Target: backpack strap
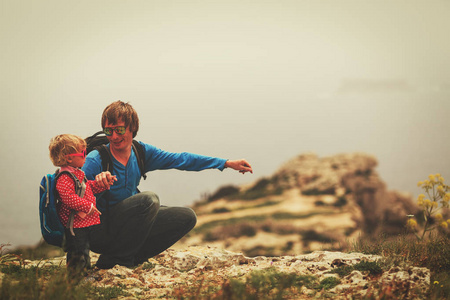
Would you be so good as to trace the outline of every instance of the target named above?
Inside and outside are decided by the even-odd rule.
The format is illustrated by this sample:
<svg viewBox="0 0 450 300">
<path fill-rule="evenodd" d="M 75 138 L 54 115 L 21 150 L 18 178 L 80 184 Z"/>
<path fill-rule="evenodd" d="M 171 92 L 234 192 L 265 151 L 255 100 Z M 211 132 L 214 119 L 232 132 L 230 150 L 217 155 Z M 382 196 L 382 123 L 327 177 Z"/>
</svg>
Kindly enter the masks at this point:
<svg viewBox="0 0 450 300">
<path fill-rule="evenodd" d="M 61 171 L 60 173 L 59 171 L 56 177 L 56 181 L 62 174 L 66 174 L 69 175 L 74 180 L 75 184 L 75 190 L 76 194 L 82 198 L 83 198 L 85 193 L 87 180 L 86 175 L 84 178 L 82 182 L 80 182 L 76 175 L 68 171 Z"/>
<path fill-rule="evenodd" d="M 144 147 L 138 141 L 134 140 L 133 139 L 132 147 L 134 151 L 137 158 L 138 164 L 141 174 L 141 176 L 143 177 L 144 181 L 147 177 L 145 173 L 145 154 Z"/>
<path fill-rule="evenodd" d="M 95 151 L 96 149 L 99 153 L 101 158 L 102 171 L 109 171 L 112 175 L 113 171 L 113 162 L 112 155 L 110 152 L 108 147 L 104 144 L 101 145 L 94 148 Z"/>
<path fill-rule="evenodd" d="M 105 144 L 101 144 L 93 149 L 99 152 L 101 159 L 102 171 L 109 171 L 112 175 L 113 171 L 113 160 L 112 155 L 109 148 Z M 144 147 L 140 143 L 133 139 L 132 148 L 135 153 L 137 159 L 139 170 L 140 168 L 141 176 L 145 180 L 147 177 L 145 173 L 145 154 Z M 109 206 L 110 196 L 109 191 L 105 191 L 104 197 L 106 204 L 106 211 L 105 215 L 107 216 L 111 215 L 109 214 L 110 204 Z M 107 233 L 110 234 L 110 221 L 107 217 L 106 225 Z M 94 134 L 93 138 L 103 132 L 99 132 Z"/>
<path fill-rule="evenodd" d="M 99 152 L 101 160 L 102 171 L 109 171 L 112 175 L 113 173 L 113 159 L 109 149 L 106 145 L 107 144 L 102 144 L 98 146 L 93 149 Z M 105 200 L 106 207 L 106 211 L 105 215 L 107 216 L 111 215 L 109 214 L 110 204 L 109 206 L 110 200 L 110 195 L 109 190 L 105 191 L 103 196 Z M 107 218 L 106 225 L 107 232 L 109 235 L 110 231 L 110 223 L 109 218 Z M 102 132 L 98 132 L 96 135 L 100 133 Z"/>
<path fill-rule="evenodd" d="M 75 237 L 75 234 L 73 230 L 73 227 L 75 215 L 75 210 L 71 210 L 68 220 L 67 225 L 66 223 L 66 228 L 69 229 L 73 237 L 74 235 Z"/>
<path fill-rule="evenodd" d="M 101 159 L 102 171 L 109 171 L 112 175 L 113 171 L 113 162 L 112 155 L 109 148 L 105 145 L 101 145 L 93 148 L 99 152 Z M 145 173 L 145 154 L 144 147 L 137 141 L 133 139 L 132 148 L 135 153 L 137 160 L 139 169 L 140 169 L 141 176 L 145 180 L 147 177 Z"/>
<path fill-rule="evenodd" d="M 61 171 L 61 173 L 58 169 L 55 179 L 56 181 L 62 174 L 66 174 L 70 176 L 71 176 L 74 181 L 75 185 L 75 192 L 79 197 L 83 198 L 86 190 L 86 187 L 87 179 L 85 175 L 84 178 L 82 182 L 80 182 L 76 175 L 68 171 Z M 74 219 L 76 211 L 75 210 L 71 210 L 66 227 L 68 230 L 69 228 L 71 233 L 74 237 L 75 235 L 73 229 Z M 59 199 L 59 194 L 58 197 Z"/>
<path fill-rule="evenodd" d="M 79 190 L 79 194 L 77 191 L 77 194 L 81 197 L 79 198 L 83 198 L 85 194 L 86 189 L 86 185 L 87 181 L 86 175 L 85 174 L 83 181 L 81 183 L 81 189 Z"/>
</svg>

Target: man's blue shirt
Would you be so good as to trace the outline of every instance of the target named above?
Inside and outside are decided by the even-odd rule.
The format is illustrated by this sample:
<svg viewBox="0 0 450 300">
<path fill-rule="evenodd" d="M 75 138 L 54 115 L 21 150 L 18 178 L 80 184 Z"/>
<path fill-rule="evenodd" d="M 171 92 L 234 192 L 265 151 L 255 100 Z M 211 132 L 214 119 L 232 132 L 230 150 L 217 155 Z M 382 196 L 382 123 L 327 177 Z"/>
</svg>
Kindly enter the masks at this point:
<svg viewBox="0 0 450 300">
<path fill-rule="evenodd" d="M 151 145 L 140 142 L 144 147 L 145 155 L 145 172 L 157 170 L 176 169 L 190 171 L 199 171 L 207 169 L 216 169 L 223 170 L 226 159 L 217 158 L 190 153 L 185 152 L 181 153 L 174 153 L 165 151 Z M 105 193 L 109 193 L 109 205 L 113 205 L 137 193 L 137 188 L 140 182 L 141 176 L 136 156 L 133 150 L 126 166 L 123 165 L 113 157 L 113 170 L 112 174 L 117 176 L 117 181 L 111 186 L 109 190 L 97 196 L 97 206 L 102 213 L 106 209 Z M 101 159 L 99 152 L 95 150 L 88 154 L 84 165 L 82 168 L 89 180 L 94 180 L 96 175 L 102 172 Z"/>
</svg>

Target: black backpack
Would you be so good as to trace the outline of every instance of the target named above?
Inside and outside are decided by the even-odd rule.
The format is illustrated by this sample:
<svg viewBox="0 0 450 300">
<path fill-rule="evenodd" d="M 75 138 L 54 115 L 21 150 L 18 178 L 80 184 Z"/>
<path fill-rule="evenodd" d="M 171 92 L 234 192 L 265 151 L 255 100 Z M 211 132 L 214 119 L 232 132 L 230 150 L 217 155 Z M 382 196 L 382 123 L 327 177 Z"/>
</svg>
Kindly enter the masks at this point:
<svg viewBox="0 0 450 300">
<path fill-rule="evenodd" d="M 103 131 L 100 131 L 85 139 L 87 145 L 86 152 L 88 153 L 94 150 L 98 151 L 101 157 L 103 171 L 109 171 L 112 175 L 113 171 L 113 166 L 111 153 L 106 145 L 109 141 Z M 145 154 L 144 147 L 137 141 L 133 139 L 132 148 L 134 151 L 137 158 L 138 164 L 142 177 L 146 180 L 145 167 Z"/>
</svg>

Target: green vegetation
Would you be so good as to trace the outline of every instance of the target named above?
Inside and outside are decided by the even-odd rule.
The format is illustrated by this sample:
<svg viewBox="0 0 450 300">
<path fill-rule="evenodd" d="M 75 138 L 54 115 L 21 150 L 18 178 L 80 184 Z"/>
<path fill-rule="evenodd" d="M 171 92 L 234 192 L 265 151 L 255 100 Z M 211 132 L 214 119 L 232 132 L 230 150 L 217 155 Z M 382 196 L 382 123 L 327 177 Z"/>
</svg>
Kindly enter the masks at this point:
<svg viewBox="0 0 450 300">
<path fill-rule="evenodd" d="M 304 244 L 304 245 L 308 245 L 309 243 L 313 241 L 317 241 L 323 243 L 331 243 L 335 242 L 335 240 L 327 235 L 321 234 L 314 230 L 305 230 L 307 231 L 302 231 L 301 236 L 302 236 L 302 240 Z"/>
<path fill-rule="evenodd" d="M 344 196 L 339 196 L 335 203 L 332 205 L 336 207 L 341 207 L 345 206 L 348 202 L 346 197 Z"/>
<path fill-rule="evenodd" d="M 68 278 L 65 268 L 54 266 L 31 267 L 27 268 L 22 264 L 19 265 L 11 264 L 1 266 L 1 271 L 4 275 L 1 286 L 0 293 L 0 299 L 85 299 L 90 290 L 85 285 L 78 285 L 75 281 Z"/>
<path fill-rule="evenodd" d="M 406 234 L 390 239 L 384 236 L 379 237 L 378 240 L 367 240 L 361 239 L 353 245 L 353 250 L 369 254 L 383 255 L 386 264 L 395 265 L 409 264 L 415 266 L 428 268 L 431 272 L 431 285 L 430 290 L 427 296 L 428 299 L 450 299 L 450 234 L 448 227 L 450 220 L 444 217 L 449 215 L 450 190 L 450 186 L 444 184 L 444 178 L 439 174 L 430 174 L 427 180 L 418 182 L 418 186 L 422 188 L 425 193 L 418 196 L 417 202 L 422 211 L 419 216 L 408 216 L 407 228 L 414 233 L 414 236 Z M 380 294 L 387 295 L 385 290 Z"/>
<path fill-rule="evenodd" d="M 306 196 L 326 195 L 334 195 L 335 193 L 335 188 L 333 187 L 323 190 L 320 190 L 316 188 L 306 189 L 308 190 L 302 190 L 302 192 L 301 193 Z"/>
<path fill-rule="evenodd" d="M 420 194 L 418 197 L 417 202 L 422 211 L 422 215 L 424 223 L 421 229 L 417 228 L 418 224 L 414 216 L 410 215 L 407 223 L 407 227 L 416 234 L 417 238 L 420 240 L 424 239 L 426 233 L 434 230 L 438 231 L 439 230 L 448 233 L 448 227 L 450 223 L 450 219 L 445 220 L 444 215 L 439 211 L 444 211 L 448 214 L 450 198 L 450 186 L 444 184 L 444 178 L 439 174 L 429 175 L 427 180 L 418 182 L 418 186 L 424 190 L 425 194 Z M 423 234 L 417 234 L 421 230 Z"/>
<path fill-rule="evenodd" d="M 256 182 L 253 186 L 245 190 L 241 190 L 238 186 L 230 185 L 224 186 L 220 188 L 214 193 L 210 195 L 205 195 L 202 200 L 194 204 L 194 207 L 196 207 L 206 203 L 209 203 L 224 198 L 230 200 L 254 200 L 273 195 L 281 195 L 283 192 L 283 188 L 277 184 L 277 178 L 262 178 Z"/>
<path fill-rule="evenodd" d="M 277 187 L 277 188 L 270 190 L 266 190 L 250 189 L 233 197 L 232 199 L 252 200 L 274 195 L 280 195 L 283 193 L 283 189 L 281 187 Z"/>
<path fill-rule="evenodd" d="M 37 246 L 26 247 L 22 247 L 15 249 L 13 253 L 20 256 L 24 259 L 36 260 L 41 259 L 46 259 L 54 257 L 60 257 L 65 255 L 64 251 L 59 247 L 51 245 L 47 243 L 42 239 Z"/>
<path fill-rule="evenodd" d="M 428 268 L 431 272 L 431 287 L 426 299 L 450 299 L 450 238 L 446 235 L 436 235 L 429 235 L 429 238 L 418 241 L 414 236 L 406 235 L 402 235 L 391 239 L 381 235 L 378 239 L 361 239 L 354 244 L 350 250 L 367 254 L 383 255 L 384 262 L 377 262 L 383 265 L 383 269 L 385 270 L 393 266 L 400 266 L 409 265 Z M 384 299 L 396 299 L 388 297 Z"/>
<path fill-rule="evenodd" d="M 27 266 L 21 255 L 4 253 L 8 245 L 2 244 L 0 247 L 0 271 L 3 275 L 0 282 L 0 299 L 58 299 L 69 299 L 73 300 L 82 299 L 113 299 L 122 296 L 128 295 L 123 286 L 107 287 L 95 287 L 81 277 L 69 276 L 66 267 L 63 266 L 41 263 L 35 266 Z"/>
<path fill-rule="evenodd" d="M 119 297 L 120 296 L 129 296 L 130 294 L 124 290 L 124 286 L 118 285 L 120 286 L 108 286 L 102 287 L 92 286 L 88 288 L 89 293 L 91 297 L 91 298 L 98 299 L 115 299 Z"/>
<path fill-rule="evenodd" d="M 231 279 L 224 287 L 226 292 L 231 299 L 283 299 L 283 296 L 289 292 L 295 294 L 301 286 L 303 286 L 305 283 L 310 284 L 313 278 L 308 277 L 302 277 L 292 273 L 291 274 L 279 272 L 274 268 L 268 268 L 270 269 L 254 271 L 242 281 L 237 279 Z"/>
<path fill-rule="evenodd" d="M 144 262 L 142 265 L 142 269 L 145 270 L 149 270 L 154 269 L 155 265 L 154 263 L 148 262 Z"/>
<path fill-rule="evenodd" d="M 276 251 L 275 247 L 271 246 L 266 246 L 258 245 L 244 251 L 243 251 L 245 255 L 249 257 L 266 256 L 271 257 L 276 256 Z"/>
<path fill-rule="evenodd" d="M 238 194 L 240 190 L 238 187 L 232 185 L 228 185 L 218 189 L 215 193 L 208 197 L 207 198 L 207 202 L 212 202 L 219 199 L 229 197 Z"/>
<path fill-rule="evenodd" d="M 205 283 L 204 279 L 198 280 L 194 285 L 188 286 L 181 286 L 174 290 L 173 295 L 176 299 L 216 299 L 239 300 L 294 299 L 300 298 L 303 299 L 308 295 L 313 298 L 328 298 L 333 296 L 328 291 L 342 282 L 336 277 L 329 277 L 319 280 L 316 276 L 306 275 L 300 275 L 293 273 L 279 272 L 274 266 L 266 269 L 253 271 L 243 278 L 231 278 L 221 283 L 221 287 L 217 289 L 211 289 L 211 283 Z"/>
<path fill-rule="evenodd" d="M 203 241 L 211 241 L 222 240 L 229 237 L 239 237 L 243 236 L 250 237 L 255 236 L 257 232 L 255 226 L 247 222 L 243 222 L 232 226 L 224 227 L 218 227 L 206 232 L 203 237 Z"/>
<path fill-rule="evenodd" d="M 247 216 L 239 218 L 232 218 L 213 221 L 194 228 L 191 234 L 203 234 L 203 240 L 211 242 L 212 241 L 223 240 L 227 238 L 245 236 L 250 237 L 256 235 L 258 231 L 261 231 L 273 233 L 280 235 L 285 235 L 296 234 L 304 236 L 304 242 L 307 243 L 311 241 L 328 242 L 335 242 L 332 238 L 318 234 L 314 231 L 306 231 L 293 225 L 289 220 L 296 220 L 304 218 L 308 218 L 315 215 L 324 215 L 319 213 L 298 214 L 288 213 L 276 213 L 272 215 L 265 215 Z M 333 210 L 328 213 L 331 214 L 335 213 Z"/>
<path fill-rule="evenodd" d="M 219 213 L 225 213 L 230 212 L 230 209 L 229 209 L 225 207 L 219 207 L 221 208 L 217 208 L 213 209 L 212 213 L 216 214 Z"/>
<path fill-rule="evenodd" d="M 382 267 L 379 262 L 362 261 L 362 262 L 352 265 L 346 265 L 338 267 L 329 272 L 334 273 L 339 275 L 340 277 L 344 277 L 350 274 L 352 271 L 357 270 L 362 272 L 366 272 L 371 276 L 375 276 L 379 275 L 383 273 Z"/>
<path fill-rule="evenodd" d="M 333 288 L 339 284 L 340 284 L 340 280 L 334 277 L 328 277 L 320 281 L 320 284 L 315 288 L 319 290 L 325 289 L 323 290 L 328 290 Z"/>
<path fill-rule="evenodd" d="M 275 268 L 271 267 L 266 269 L 253 271 L 243 279 L 230 278 L 221 284 L 221 288 L 215 290 L 211 290 L 204 280 L 200 280 L 192 286 L 183 286 L 174 290 L 173 295 L 176 299 L 216 299 L 241 300 L 291 299 L 300 294 L 302 286 L 313 291 L 312 292 L 331 288 L 336 285 L 326 280 L 319 282 L 316 277 L 307 275 L 299 275 L 292 273 L 279 272 Z"/>
<path fill-rule="evenodd" d="M 130 295 L 125 291 L 123 286 L 103 287 L 92 286 L 89 282 L 78 279 L 71 279 L 68 275 L 65 267 L 50 266 L 34 267 L 26 268 L 23 266 L 11 265 L 7 267 L 3 267 L 1 271 L 5 274 L 2 280 L 0 290 L 0 299 L 95 299 L 113 299 L 122 296 Z"/>
</svg>

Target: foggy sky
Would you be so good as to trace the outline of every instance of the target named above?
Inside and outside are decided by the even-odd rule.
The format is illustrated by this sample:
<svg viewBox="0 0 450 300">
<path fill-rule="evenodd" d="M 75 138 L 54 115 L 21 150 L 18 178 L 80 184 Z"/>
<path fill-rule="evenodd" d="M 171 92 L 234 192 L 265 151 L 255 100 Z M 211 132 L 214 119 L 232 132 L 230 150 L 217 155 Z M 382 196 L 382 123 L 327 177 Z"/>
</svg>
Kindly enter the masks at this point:
<svg viewBox="0 0 450 300">
<path fill-rule="evenodd" d="M 105 106 L 118 99 L 131 103 L 139 113 L 141 124 L 137 139 L 174 152 L 185 151 L 231 159 L 246 158 L 253 166 L 254 174 L 242 175 L 232 171 L 209 170 L 198 173 L 174 171 L 151 172 L 139 189 L 156 191 L 164 205 L 187 205 L 224 184 L 245 184 L 271 174 L 293 156 L 306 152 L 315 152 L 321 156 L 360 151 L 375 155 L 379 162 L 378 171 L 388 187 L 418 195 L 416 183 L 432 173 L 440 173 L 450 182 L 449 140 L 450 80 L 449 1 L 103 1 L 19 1 L 5 0 L 0 11 L 1 71 L 1 131 L 0 243 L 33 244 L 40 240 L 38 212 L 38 185 L 42 176 L 55 170 L 48 157 L 48 144 L 51 137 L 63 133 L 73 133 L 85 137 L 100 129 L 100 117 Z"/>
</svg>

